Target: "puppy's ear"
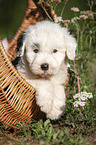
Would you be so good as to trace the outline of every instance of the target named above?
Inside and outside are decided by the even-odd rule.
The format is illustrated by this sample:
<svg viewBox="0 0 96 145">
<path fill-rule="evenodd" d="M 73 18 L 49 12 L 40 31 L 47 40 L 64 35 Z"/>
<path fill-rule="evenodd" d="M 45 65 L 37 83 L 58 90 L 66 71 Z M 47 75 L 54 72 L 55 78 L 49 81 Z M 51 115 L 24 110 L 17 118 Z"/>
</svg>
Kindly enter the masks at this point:
<svg viewBox="0 0 96 145">
<path fill-rule="evenodd" d="M 17 47 L 16 48 L 17 52 L 16 59 L 12 61 L 12 64 L 16 67 L 18 64 L 20 60 L 24 53 L 24 45 L 25 45 L 23 41 L 24 41 L 24 33 L 21 35 L 20 35 L 17 41 Z"/>
<path fill-rule="evenodd" d="M 70 34 L 65 27 L 64 29 L 63 27 L 64 36 L 65 44 L 67 57 L 71 60 L 74 60 L 75 58 L 75 53 L 77 45 L 75 38 L 71 35 Z"/>
<path fill-rule="evenodd" d="M 25 34 L 24 33 L 20 35 L 17 41 L 17 49 L 16 47 L 17 51 L 17 57 L 20 56 L 22 56 L 24 52 L 24 48 L 25 44 L 24 42 Z"/>
</svg>

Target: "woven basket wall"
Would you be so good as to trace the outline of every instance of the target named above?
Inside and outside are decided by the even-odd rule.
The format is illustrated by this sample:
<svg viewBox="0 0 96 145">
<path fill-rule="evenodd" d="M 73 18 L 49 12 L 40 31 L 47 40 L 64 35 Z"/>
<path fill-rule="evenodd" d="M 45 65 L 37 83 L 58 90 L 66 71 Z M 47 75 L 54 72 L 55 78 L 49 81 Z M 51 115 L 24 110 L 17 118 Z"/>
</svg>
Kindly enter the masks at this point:
<svg viewBox="0 0 96 145">
<path fill-rule="evenodd" d="M 0 40 L 0 121 L 10 126 L 15 127 L 14 125 L 16 125 L 21 122 L 28 122 L 32 120 L 33 119 L 38 119 L 39 117 L 43 118 L 44 117 L 44 113 L 40 111 L 39 107 L 36 104 L 35 95 L 34 97 L 35 92 L 34 88 L 23 79 L 16 70 L 12 64 L 4 50 L 4 49 Z"/>
<path fill-rule="evenodd" d="M 16 52 L 17 40 L 18 38 L 27 27 L 31 24 L 35 24 L 39 21 L 46 19 L 47 17 L 46 13 L 45 13 L 40 5 L 34 0 L 27 0 L 28 4 L 24 19 L 21 25 L 16 34 L 11 42 L 9 46 L 8 53 L 8 55 L 6 54 L 0 40 L 0 120 L 2 123 L 15 128 L 16 128 L 17 125 L 19 127 L 20 122 L 28 122 L 32 120 L 33 119 L 45 118 L 45 114 L 42 112 L 41 112 L 39 107 L 37 106 L 35 98 L 35 89 L 22 78 L 16 70 L 12 64 L 11 61 L 15 59 L 16 57 Z M 48 14 L 49 12 L 51 18 L 53 19 L 53 17 L 52 13 L 50 9 L 50 6 L 45 3 L 44 4 L 44 5 L 48 11 Z M 67 80 L 65 86 L 65 90 L 67 86 L 69 78 L 67 76 Z"/>
</svg>

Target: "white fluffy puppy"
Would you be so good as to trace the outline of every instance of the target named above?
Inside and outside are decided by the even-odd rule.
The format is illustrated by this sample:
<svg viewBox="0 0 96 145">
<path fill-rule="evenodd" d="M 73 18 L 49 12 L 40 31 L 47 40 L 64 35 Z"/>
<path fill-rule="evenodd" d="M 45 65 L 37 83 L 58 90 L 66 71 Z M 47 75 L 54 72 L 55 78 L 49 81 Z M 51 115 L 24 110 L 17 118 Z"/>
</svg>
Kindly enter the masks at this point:
<svg viewBox="0 0 96 145">
<path fill-rule="evenodd" d="M 45 112 L 47 117 L 53 120 L 57 119 L 63 114 L 65 106 L 65 101 L 66 99 L 64 89 L 64 85 L 66 81 L 67 73 L 67 63 L 66 58 L 68 58 L 72 60 L 74 60 L 76 47 L 76 42 L 74 38 L 69 33 L 66 28 L 61 28 L 58 24 L 48 21 L 42 21 L 33 26 L 29 26 L 29 28 L 25 31 L 23 39 L 23 43 L 22 46 L 18 45 L 21 47 L 21 54 L 20 58 L 21 58 L 17 66 L 17 70 L 18 70 L 22 77 L 24 77 L 26 81 L 32 85 L 36 90 L 36 99 L 37 103 L 40 107 L 41 111 Z M 20 54 L 20 50 L 18 54 L 19 56 Z M 19 39 L 20 45 L 21 43 Z"/>
</svg>

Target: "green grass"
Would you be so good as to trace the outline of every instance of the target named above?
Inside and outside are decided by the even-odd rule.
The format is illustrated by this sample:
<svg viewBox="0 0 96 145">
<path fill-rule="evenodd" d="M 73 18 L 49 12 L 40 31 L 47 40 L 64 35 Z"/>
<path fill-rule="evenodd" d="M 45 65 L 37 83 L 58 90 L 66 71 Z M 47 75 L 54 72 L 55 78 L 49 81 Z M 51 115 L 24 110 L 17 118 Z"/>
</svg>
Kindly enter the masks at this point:
<svg viewBox="0 0 96 145">
<path fill-rule="evenodd" d="M 89 3 L 89 0 L 88 2 L 90 11 L 85 15 L 89 18 L 83 19 L 85 18 L 80 18 L 80 16 L 82 12 L 81 11 L 77 12 L 74 12 L 74 18 L 71 19 L 70 22 L 60 22 L 59 21 L 60 25 L 65 26 L 70 30 L 72 35 L 76 38 L 78 45 L 76 53 L 76 58 L 74 62 L 70 60 L 70 68 L 69 70 L 70 74 L 70 78 L 66 94 L 66 106 L 64 116 L 60 118 L 60 119 L 56 121 L 52 121 L 48 119 L 47 120 L 43 122 L 42 120 L 36 122 L 32 122 L 28 124 L 23 124 L 21 128 L 21 130 L 17 130 L 17 132 L 13 132 L 10 137 L 10 132 L 1 125 L 0 128 L 1 132 L 0 133 L 0 143 L 6 144 L 4 143 L 23 145 L 31 144 L 35 145 L 37 144 L 48 145 L 46 144 L 52 145 L 56 144 L 57 145 L 61 144 L 62 145 L 73 145 L 86 144 L 87 140 L 90 135 L 91 139 L 90 144 L 91 145 L 94 140 L 94 136 L 96 132 L 96 81 L 93 70 L 95 70 L 96 66 L 94 63 L 96 64 L 96 43 L 95 45 L 96 39 L 96 26 L 94 8 L 94 0 L 93 0 Z M 74 107 L 73 103 L 76 101 L 73 97 L 76 94 L 80 92 L 84 92 L 86 91 L 88 93 L 92 93 L 93 97 L 87 100 L 85 106 L 82 106 Z"/>
</svg>

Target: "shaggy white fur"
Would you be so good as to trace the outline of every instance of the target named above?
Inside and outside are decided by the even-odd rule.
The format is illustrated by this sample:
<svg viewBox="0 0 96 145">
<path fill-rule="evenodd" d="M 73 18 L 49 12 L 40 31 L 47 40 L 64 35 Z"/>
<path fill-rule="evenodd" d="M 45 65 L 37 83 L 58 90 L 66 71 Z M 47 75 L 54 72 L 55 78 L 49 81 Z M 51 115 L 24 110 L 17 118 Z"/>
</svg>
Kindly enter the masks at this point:
<svg viewBox="0 0 96 145">
<path fill-rule="evenodd" d="M 8 52 L 8 48 L 9 46 L 7 38 L 4 38 L 2 41 L 3 46 L 6 52 Z"/>
<path fill-rule="evenodd" d="M 21 50 L 22 50 L 21 62 L 18 64 L 17 69 L 21 75 L 25 78 L 27 82 L 31 84 L 36 90 L 36 99 L 37 103 L 40 107 L 41 111 L 45 112 L 47 117 L 53 120 L 57 119 L 62 115 L 64 111 L 66 98 L 65 95 L 64 86 L 66 81 L 67 73 L 67 58 L 71 60 L 74 60 L 76 47 L 77 46 L 75 38 L 73 38 L 73 36 L 69 34 L 68 30 L 65 28 L 63 28 L 57 24 L 49 21 L 42 21 L 33 26 L 29 26 L 29 28 L 25 31 L 23 43 Z"/>
</svg>

